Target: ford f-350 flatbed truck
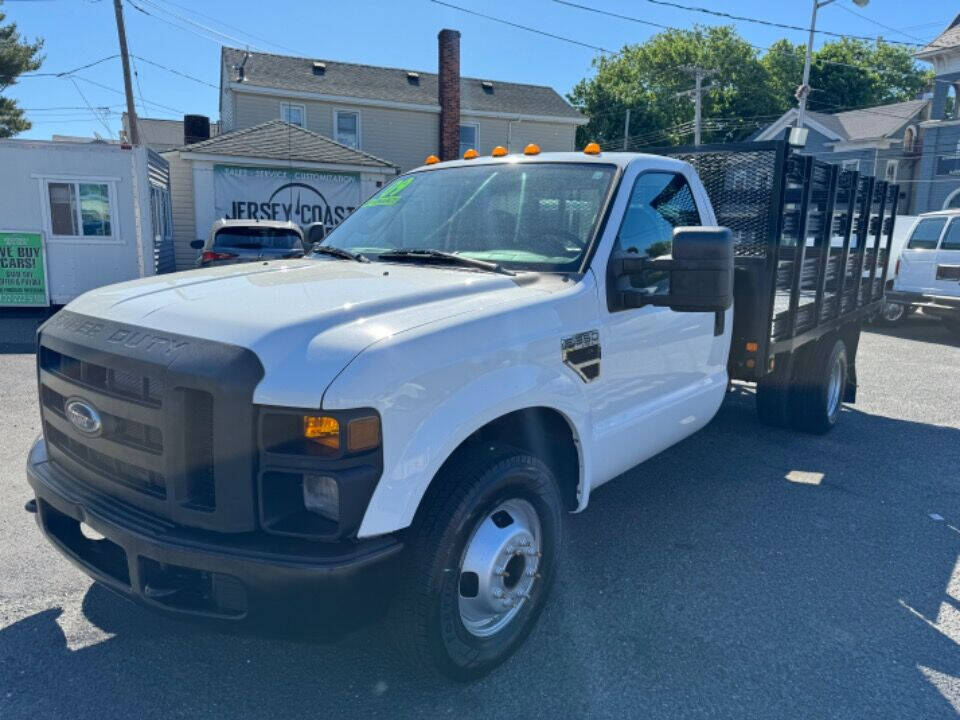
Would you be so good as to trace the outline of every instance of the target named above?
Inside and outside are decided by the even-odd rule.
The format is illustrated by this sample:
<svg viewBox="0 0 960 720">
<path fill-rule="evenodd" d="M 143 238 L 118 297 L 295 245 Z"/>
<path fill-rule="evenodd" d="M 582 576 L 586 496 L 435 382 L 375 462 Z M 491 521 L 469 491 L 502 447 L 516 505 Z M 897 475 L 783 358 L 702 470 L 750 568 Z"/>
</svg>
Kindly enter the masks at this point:
<svg viewBox="0 0 960 720">
<path fill-rule="evenodd" d="M 412 658 L 457 679 L 476 677 L 499 664 L 519 646 L 544 606 L 562 555 L 564 513 L 584 510 L 594 489 L 705 426 L 717 412 L 732 378 L 755 382 L 761 419 L 819 434 L 832 428 L 856 389 L 855 361 L 861 322 L 882 303 L 897 187 L 795 154 L 784 142 L 740 145 L 666 150 L 656 155 L 599 152 L 541 154 L 534 145 L 520 153 L 426 165 L 395 180 L 351 215 L 309 257 L 198 270 L 104 287 L 74 301 L 39 329 L 37 362 L 43 433 L 30 452 L 27 473 L 41 530 L 56 547 L 97 581 L 149 607 L 172 614 L 238 620 L 266 615 L 323 617 L 352 593 L 390 593 L 390 626 Z"/>
</svg>

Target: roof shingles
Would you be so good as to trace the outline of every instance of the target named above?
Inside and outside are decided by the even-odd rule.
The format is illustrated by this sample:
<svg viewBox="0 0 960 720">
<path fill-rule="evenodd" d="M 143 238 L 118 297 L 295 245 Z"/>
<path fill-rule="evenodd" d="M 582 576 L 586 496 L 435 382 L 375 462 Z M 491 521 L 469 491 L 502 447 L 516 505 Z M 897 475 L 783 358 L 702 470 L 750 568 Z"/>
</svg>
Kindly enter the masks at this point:
<svg viewBox="0 0 960 720">
<path fill-rule="evenodd" d="M 293 161 L 364 167 L 383 170 L 395 170 L 397 166 L 367 153 L 338 143 L 322 135 L 276 119 L 254 126 L 225 133 L 213 138 L 179 148 L 184 152 L 201 152 L 205 154 L 252 157 L 274 160 Z"/>
<path fill-rule="evenodd" d="M 284 90 L 381 101 L 436 106 L 438 102 L 438 76 L 434 73 L 416 71 L 419 77 L 414 83 L 408 76 L 410 69 L 390 68 L 253 52 L 224 47 L 222 51 L 223 71 L 227 82 L 238 80 L 238 67 L 243 66 L 243 83 Z M 552 117 L 569 121 L 583 120 L 582 115 L 550 87 L 493 81 L 487 89 L 480 78 L 461 77 L 461 110 Z M 314 62 L 321 62 L 326 66 L 321 74 L 314 73 Z"/>
</svg>

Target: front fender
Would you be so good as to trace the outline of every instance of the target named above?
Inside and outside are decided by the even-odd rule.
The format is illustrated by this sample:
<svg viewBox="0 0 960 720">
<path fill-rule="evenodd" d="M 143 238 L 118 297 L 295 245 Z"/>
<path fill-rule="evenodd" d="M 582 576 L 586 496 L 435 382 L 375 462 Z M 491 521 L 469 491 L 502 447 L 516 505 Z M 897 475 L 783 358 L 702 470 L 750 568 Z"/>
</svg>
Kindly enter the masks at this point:
<svg viewBox="0 0 960 720">
<path fill-rule="evenodd" d="M 463 441 L 486 424 L 511 412 L 532 407 L 546 407 L 560 412 L 568 421 L 578 445 L 580 460 L 580 488 L 589 487 L 583 472 L 591 466 L 587 457 L 591 444 L 579 441 L 589 433 L 589 416 L 583 412 L 581 381 L 560 371 L 551 371 L 539 365 L 523 365 L 497 369 L 469 380 L 403 429 L 386 419 L 394 415 L 384 415 L 385 472 L 372 497 L 358 534 L 364 537 L 390 532 L 407 526 L 411 523 L 423 496 L 442 465 Z M 400 418 L 413 419 L 409 413 L 402 413 Z"/>
</svg>

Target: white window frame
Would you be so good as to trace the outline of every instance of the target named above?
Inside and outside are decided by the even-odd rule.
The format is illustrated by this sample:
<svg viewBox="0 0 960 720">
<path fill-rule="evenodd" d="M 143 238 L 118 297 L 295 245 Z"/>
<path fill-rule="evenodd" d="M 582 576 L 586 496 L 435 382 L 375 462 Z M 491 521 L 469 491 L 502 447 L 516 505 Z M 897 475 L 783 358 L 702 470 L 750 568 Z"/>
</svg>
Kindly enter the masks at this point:
<svg viewBox="0 0 960 720">
<path fill-rule="evenodd" d="M 895 159 L 888 159 L 885 165 L 884 180 L 891 182 L 896 182 L 899 166 L 899 160 Z M 893 169 L 893 174 L 890 178 L 890 172 L 891 166 Z"/>
<path fill-rule="evenodd" d="M 841 169 L 848 170 L 859 171 L 860 167 L 860 158 L 855 158 L 853 159 L 846 159 L 841 161 Z"/>
<path fill-rule="evenodd" d="M 470 123 L 460 122 L 458 125 L 458 150 L 459 148 L 459 132 L 461 127 L 470 127 L 474 128 L 475 138 L 474 145 L 471 147 L 479 152 L 480 139 L 479 134 L 479 123 Z M 458 153 L 461 157 L 463 153 Z"/>
<path fill-rule="evenodd" d="M 339 138 L 338 129 L 338 119 L 341 114 L 351 114 L 356 115 L 357 121 L 357 142 L 355 149 L 359 150 L 362 146 L 362 113 L 358 110 L 339 108 L 335 108 L 333 112 L 333 132 L 334 140 L 338 143 L 345 145 Z"/>
<path fill-rule="evenodd" d="M 290 124 L 306 129 L 307 121 L 306 104 L 286 102 L 280 102 L 280 119 Z M 296 108 L 300 109 L 302 116 L 302 124 L 298 125 L 289 121 L 286 115 L 292 108 Z"/>
<path fill-rule="evenodd" d="M 41 220 L 46 244 L 58 244 L 115 245 L 124 244 L 120 227 L 119 214 L 120 209 L 117 197 L 117 188 L 120 178 L 111 176 L 49 175 L 32 175 L 38 182 L 41 204 Z M 107 184 L 110 210 L 111 236 L 66 235 L 54 235 L 52 227 L 52 220 L 49 196 L 49 183 L 92 184 Z M 79 186 L 77 189 L 77 197 L 78 229 L 82 230 L 82 219 L 80 212 Z"/>
</svg>

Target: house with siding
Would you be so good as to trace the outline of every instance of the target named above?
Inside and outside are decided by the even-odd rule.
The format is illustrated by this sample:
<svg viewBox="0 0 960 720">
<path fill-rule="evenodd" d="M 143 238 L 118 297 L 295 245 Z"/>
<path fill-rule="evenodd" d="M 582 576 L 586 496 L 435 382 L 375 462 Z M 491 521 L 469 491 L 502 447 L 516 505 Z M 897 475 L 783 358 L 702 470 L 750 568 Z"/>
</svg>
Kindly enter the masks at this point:
<svg viewBox="0 0 960 720">
<path fill-rule="evenodd" d="M 960 117 L 957 100 L 960 83 L 960 14 L 940 35 L 915 55 L 916 59 L 933 64 L 935 75 L 932 92 L 921 99 L 836 113 L 807 112 L 805 122 L 808 133 L 804 152 L 887 180 L 901 183 L 899 210 L 900 214 L 915 214 L 960 206 Z M 780 137 L 785 129 L 796 124 L 797 111 L 793 108 L 755 136 L 753 140 L 767 140 Z"/>
<path fill-rule="evenodd" d="M 573 151 L 576 127 L 588 121 L 551 87 L 460 76 L 459 31 L 443 30 L 438 35 L 438 72 L 345 63 L 333 60 L 268 54 L 224 47 L 221 54 L 220 101 L 221 133 L 281 119 L 393 163 L 403 171 L 419 166 L 430 153 L 449 160 L 460 156 L 469 147 L 487 155 L 497 144 L 516 152 L 533 141 L 545 151 Z M 441 139 L 441 127 L 447 128 L 447 140 Z"/>
</svg>

